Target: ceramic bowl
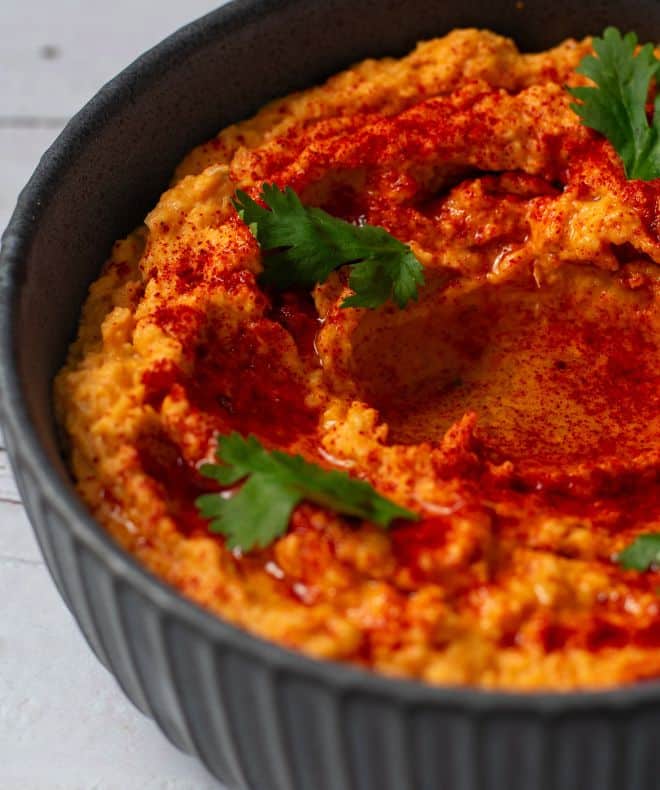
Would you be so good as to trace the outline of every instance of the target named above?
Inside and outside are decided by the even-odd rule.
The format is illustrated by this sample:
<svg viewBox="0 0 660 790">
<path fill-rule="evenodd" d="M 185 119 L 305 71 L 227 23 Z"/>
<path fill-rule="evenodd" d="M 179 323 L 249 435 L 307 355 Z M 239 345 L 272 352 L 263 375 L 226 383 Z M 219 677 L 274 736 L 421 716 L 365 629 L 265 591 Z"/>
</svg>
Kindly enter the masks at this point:
<svg viewBox="0 0 660 790">
<path fill-rule="evenodd" d="M 156 201 L 184 153 L 231 122 L 245 118 L 271 98 L 312 84 L 366 56 L 402 55 L 420 39 L 441 35 L 458 26 L 486 27 L 511 36 L 526 50 L 543 49 L 567 37 L 601 32 L 608 23 L 637 31 L 646 39 L 660 39 L 660 4 L 655 0 L 602 1 L 488 0 L 461 3 L 435 0 L 237 0 L 182 29 L 130 65 L 77 114 L 45 155 L 21 196 L 3 240 L 0 269 L 0 413 L 18 485 L 53 579 L 96 655 L 114 675 L 127 696 L 182 750 L 198 756 L 212 773 L 231 788 L 271 790 L 657 790 L 660 786 L 660 683 L 641 684 L 600 693 L 526 694 L 491 693 L 467 688 L 440 688 L 380 676 L 345 665 L 317 661 L 265 642 L 215 618 L 158 581 L 118 547 L 92 519 L 75 492 L 59 452 L 51 398 L 52 381 L 76 329 L 82 303 L 114 240 L 134 227 Z"/>
</svg>

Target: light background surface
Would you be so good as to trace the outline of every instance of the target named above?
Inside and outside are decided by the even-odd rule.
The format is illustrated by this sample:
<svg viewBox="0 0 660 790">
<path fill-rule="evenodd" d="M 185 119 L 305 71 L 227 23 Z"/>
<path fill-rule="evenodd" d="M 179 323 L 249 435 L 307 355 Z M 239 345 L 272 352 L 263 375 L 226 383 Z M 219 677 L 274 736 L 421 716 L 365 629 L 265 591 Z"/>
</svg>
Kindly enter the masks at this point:
<svg viewBox="0 0 660 790">
<path fill-rule="evenodd" d="M 124 697 L 113 679 L 92 654 L 55 589 L 39 553 L 10 473 L 0 434 L 0 790 L 223 790 L 196 761 L 178 752 Z M 3 0 L 0 12 L 0 231 L 5 227 L 18 195 L 43 153 L 67 121 L 108 79 L 175 29 L 223 3 L 218 0 Z"/>
</svg>

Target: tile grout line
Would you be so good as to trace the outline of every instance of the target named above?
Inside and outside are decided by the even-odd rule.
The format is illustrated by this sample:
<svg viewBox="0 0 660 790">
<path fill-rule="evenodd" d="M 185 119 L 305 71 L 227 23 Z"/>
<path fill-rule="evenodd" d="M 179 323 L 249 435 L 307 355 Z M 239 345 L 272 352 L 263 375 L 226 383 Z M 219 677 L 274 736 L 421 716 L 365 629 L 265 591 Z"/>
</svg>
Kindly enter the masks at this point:
<svg viewBox="0 0 660 790">
<path fill-rule="evenodd" d="M 21 500 L 17 498 L 9 496 L 4 496 L 0 495 L 0 504 L 6 504 L 11 505 L 22 506 L 23 504 Z"/>
<path fill-rule="evenodd" d="M 13 116 L 4 116 L 0 115 L 0 130 L 7 129 L 59 129 L 66 125 L 70 119 L 69 115 L 60 117 L 56 116 L 21 115 Z"/>
<path fill-rule="evenodd" d="M 8 555 L 0 555 L 0 564 L 5 563 L 10 563 L 27 566 L 34 567 L 40 567 L 44 566 L 44 561 L 40 559 L 39 560 L 35 560 L 19 557 Z"/>
</svg>

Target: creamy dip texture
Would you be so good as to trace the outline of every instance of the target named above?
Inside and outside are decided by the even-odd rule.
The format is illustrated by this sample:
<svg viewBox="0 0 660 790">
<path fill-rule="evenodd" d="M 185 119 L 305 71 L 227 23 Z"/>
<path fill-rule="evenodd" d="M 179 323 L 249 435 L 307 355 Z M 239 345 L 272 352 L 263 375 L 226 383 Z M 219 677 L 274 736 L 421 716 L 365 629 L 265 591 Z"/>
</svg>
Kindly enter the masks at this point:
<svg viewBox="0 0 660 790">
<path fill-rule="evenodd" d="M 153 573 L 219 616 L 270 640 L 313 655 L 436 683 L 523 689 L 601 687 L 660 675 L 660 573 L 623 570 L 615 555 L 639 533 L 660 531 L 658 291 L 660 181 L 627 181 L 612 145 L 580 124 L 564 86 L 584 83 L 573 71 L 591 44 L 569 40 L 543 54 L 520 54 L 510 40 L 486 31 L 459 30 L 420 45 L 404 59 L 367 60 L 318 86 L 274 102 L 250 120 L 231 126 L 189 154 L 142 228 L 118 241 L 84 308 L 78 337 L 56 382 L 56 405 L 78 491 L 100 523 Z M 268 292 L 258 282 L 263 252 L 230 203 L 237 187 L 256 197 L 264 182 L 293 187 L 303 201 L 349 221 L 378 225 L 411 246 L 427 273 L 419 300 L 372 310 L 339 307 L 350 290 L 341 270 L 311 292 Z M 295 509 L 287 533 L 266 549 L 231 552 L 200 516 L 193 500 L 215 486 L 197 472 L 201 462 L 213 458 L 217 434 L 254 434 L 262 443 L 366 480 L 385 496 L 421 515 L 385 530 L 304 502 Z"/>
</svg>

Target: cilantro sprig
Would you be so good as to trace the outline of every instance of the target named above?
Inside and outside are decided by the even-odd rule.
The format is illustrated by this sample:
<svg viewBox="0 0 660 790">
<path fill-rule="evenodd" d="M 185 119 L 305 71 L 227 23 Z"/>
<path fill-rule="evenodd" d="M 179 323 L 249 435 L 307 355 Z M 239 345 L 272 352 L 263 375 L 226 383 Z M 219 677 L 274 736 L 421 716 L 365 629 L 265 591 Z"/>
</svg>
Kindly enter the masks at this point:
<svg viewBox="0 0 660 790">
<path fill-rule="evenodd" d="M 224 492 L 204 494 L 195 501 L 202 516 L 210 521 L 210 529 L 227 537 L 229 547 L 248 551 L 256 547 L 264 548 L 286 531 L 293 509 L 304 499 L 341 514 L 367 520 L 382 527 L 388 527 L 395 518 L 418 520 L 417 514 L 397 505 L 382 496 L 366 482 L 353 479 L 345 472 L 329 470 L 308 462 L 298 455 L 293 456 L 280 451 L 267 451 L 254 435 L 244 438 L 237 432 L 218 438 L 217 457 L 219 464 L 205 464 L 200 467 L 201 474 L 215 480 L 223 487 L 232 486 L 240 481 L 244 481 L 238 490 L 229 494 Z"/>
<path fill-rule="evenodd" d="M 636 570 L 642 572 L 649 570 L 652 566 L 660 565 L 660 533 L 647 533 L 637 536 L 633 542 L 617 555 L 617 561 L 625 570 Z"/>
<path fill-rule="evenodd" d="M 264 251 L 276 251 L 264 257 L 261 280 L 264 284 L 283 289 L 297 286 L 308 288 L 325 281 L 332 271 L 344 265 L 351 264 L 349 284 L 355 293 L 343 301 L 342 307 L 376 308 L 392 299 L 401 309 L 412 299 L 418 299 L 418 288 L 424 284 L 423 268 L 410 247 L 394 237 L 381 227 L 367 225 L 357 226 L 332 216 L 319 208 L 304 206 L 292 188 L 281 190 L 276 185 L 264 183 L 260 197 L 267 209 L 239 189 L 232 203 Z"/>
<path fill-rule="evenodd" d="M 659 74 L 660 62 L 655 56 L 653 44 L 646 44 L 636 52 L 638 41 L 637 34 L 630 32 L 623 36 L 616 27 L 608 27 L 601 38 L 593 38 L 594 55 L 585 55 L 576 71 L 592 80 L 596 87 L 577 87 L 567 89 L 578 101 L 570 106 L 579 115 L 585 125 L 606 136 L 622 159 L 627 177 L 631 179 L 651 180 L 660 177 L 660 95 L 655 99 L 652 123 L 647 120 L 646 108 L 651 80 Z"/>
</svg>

